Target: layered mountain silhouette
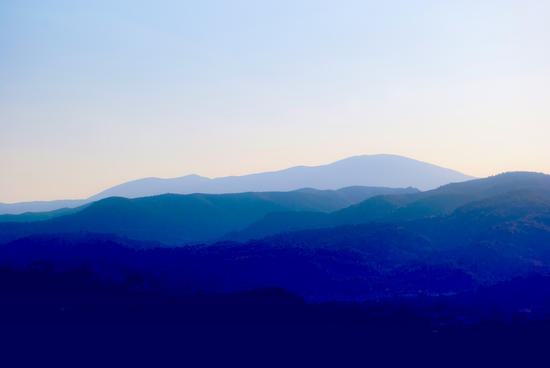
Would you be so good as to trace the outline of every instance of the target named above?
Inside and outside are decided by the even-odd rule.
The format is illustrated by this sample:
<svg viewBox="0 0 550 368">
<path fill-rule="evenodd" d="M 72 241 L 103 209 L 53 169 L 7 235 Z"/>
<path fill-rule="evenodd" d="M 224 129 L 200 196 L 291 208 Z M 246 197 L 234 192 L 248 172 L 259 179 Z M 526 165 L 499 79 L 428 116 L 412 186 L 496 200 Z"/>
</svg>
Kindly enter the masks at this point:
<svg viewBox="0 0 550 368">
<path fill-rule="evenodd" d="M 184 195 L 170 194 L 132 199 L 117 197 L 111 197 L 88 204 L 76 209 L 39 214 L 6 215 L 0 217 L 0 240 L 5 242 L 33 234 L 86 232 L 107 233 L 142 241 L 157 241 L 174 245 L 221 240 L 242 241 L 265 238 L 276 234 L 370 223 L 405 223 L 434 218 L 438 219 L 456 216 L 471 208 L 496 201 L 501 211 L 508 211 L 517 216 L 540 205 L 545 208 L 546 198 L 550 197 L 550 175 L 517 172 L 498 175 L 493 177 L 446 185 L 430 191 L 422 192 L 412 188 L 397 189 L 387 188 L 357 187 L 344 188 L 336 191 L 308 189 L 286 192 L 256 192 L 232 194 L 200 194 Z M 479 223 L 469 211 L 460 221 L 453 222 L 448 231 L 468 232 L 461 225 L 469 223 L 468 228 L 473 228 Z M 414 222 L 416 226 L 425 226 L 420 222 Z M 512 203 L 518 206 L 508 208 Z"/>
<path fill-rule="evenodd" d="M 212 179 L 195 175 L 190 175 L 172 179 L 146 178 L 128 182 L 115 186 L 84 200 L 41 202 L 28 202 L 9 204 L 0 204 L 0 214 L 18 214 L 26 212 L 42 212 L 68 207 L 73 208 L 87 203 L 114 196 L 133 198 L 171 193 L 176 194 L 187 194 L 198 193 L 213 194 L 276 191 L 289 191 L 305 188 L 313 188 L 323 190 L 332 190 L 353 186 L 390 187 L 394 188 L 413 187 L 423 190 L 433 189 L 445 184 L 473 179 L 472 177 L 456 171 L 397 155 L 363 155 L 348 158 L 327 165 L 317 166 L 298 166 L 279 171 L 269 172 L 240 176 L 232 176 Z"/>
<path fill-rule="evenodd" d="M 1 225 L 20 226 L 47 224 L 31 230 L 34 235 L 20 238 L 0 247 L 0 263 L 26 265 L 47 261 L 62 269 L 84 266 L 92 270 L 102 279 L 125 279 L 120 275 L 142 275 L 145 287 L 154 281 L 173 292 L 186 288 L 191 291 L 228 292 L 271 286 L 280 287 L 312 300 L 359 300 L 416 295 L 453 295 L 536 274 L 547 274 L 550 270 L 550 176 L 531 173 L 510 173 L 489 178 L 445 186 L 430 192 L 378 196 L 330 214 L 312 211 L 318 202 L 304 199 L 298 192 L 282 193 L 262 193 L 234 195 L 197 195 L 187 196 L 167 195 L 137 199 L 113 198 L 97 202 L 75 214 L 29 224 L 14 223 Z M 186 223 L 185 231 L 203 226 L 196 219 L 209 218 L 211 223 L 202 229 L 209 231 L 222 225 L 228 219 L 220 214 L 227 209 L 236 223 L 247 216 L 247 208 L 262 208 L 268 211 L 285 206 L 284 202 L 290 199 L 295 208 L 307 208 L 310 221 L 327 216 L 330 220 L 323 228 L 279 233 L 262 239 L 238 242 L 219 242 L 209 245 L 192 245 L 184 247 L 166 247 L 159 243 L 138 241 L 115 235 L 101 235 L 82 232 L 63 234 L 84 224 L 99 226 L 93 230 L 110 228 L 125 236 L 160 239 L 182 234 L 174 231 Z M 384 203 L 384 211 L 369 216 L 373 208 L 365 203 Z M 197 211 L 204 201 L 209 203 L 208 210 Z M 182 207 L 194 210 L 178 215 Z M 270 199 L 269 205 L 261 201 L 261 197 Z M 348 223 L 337 223 L 342 218 L 349 219 Z M 7 227 L 2 227 L 0 233 L 5 235 Z M 194 221 L 190 213 L 197 213 Z"/>
<path fill-rule="evenodd" d="M 45 233 L 66 233 L 86 231 L 90 232 L 115 234 L 138 240 L 160 241 L 170 244 L 179 244 L 217 240 L 226 233 L 242 229 L 272 212 L 289 211 L 302 211 L 331 212 L 360 202 L 371 197 L 384 194 L 396 194 L 417 193 L 417 189 L 405 188 L 349 187 L 338 190 L 327 190 L 305 189 L 287 192 L 256 192 L 232 194 L 196 194 L 186 195 L 170 194 L 132 199 L 117 197 L 112 197 L 97 201 L 72 210 L 58 210 L 54 212 L 0 216 L 0 242 L 11 240 L 27 235 Z"/>
</svg>

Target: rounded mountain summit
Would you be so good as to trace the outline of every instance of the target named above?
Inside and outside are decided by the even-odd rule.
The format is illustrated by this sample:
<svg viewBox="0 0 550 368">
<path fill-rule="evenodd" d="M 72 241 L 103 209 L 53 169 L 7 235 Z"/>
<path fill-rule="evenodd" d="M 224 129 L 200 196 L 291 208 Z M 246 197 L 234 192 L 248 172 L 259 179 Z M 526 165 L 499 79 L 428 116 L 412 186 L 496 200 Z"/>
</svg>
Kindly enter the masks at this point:
<svg viewBox="0 0 550 368">
<path fill-rule="evenodd" d="M 351 186 L 389 187 L 397 188 L 406 187 L 413 187 L 423 190 L 433 189 L 446 184 L 474 179 L 474 177 L 449 169 L 401 156 L 385 154 L 354 156 L 325 165 L 317 166 L 297 166 L 282 170 L 239 176 L 232 176 L 216 178 L 210 178 L 193 175 L 167 179 L 155 178 L 146 178 L 128 182 L 112 187 L 89 198 L 91 200 L 96 200 L 112 196 L 119 196 L 131 198 L 170 193 L 184 194 L 199 193 L 219 194 L 227 193 L 276 191 L 288 191 L 304 188 L 327 189 L 338 189 Z"/>
</svg>

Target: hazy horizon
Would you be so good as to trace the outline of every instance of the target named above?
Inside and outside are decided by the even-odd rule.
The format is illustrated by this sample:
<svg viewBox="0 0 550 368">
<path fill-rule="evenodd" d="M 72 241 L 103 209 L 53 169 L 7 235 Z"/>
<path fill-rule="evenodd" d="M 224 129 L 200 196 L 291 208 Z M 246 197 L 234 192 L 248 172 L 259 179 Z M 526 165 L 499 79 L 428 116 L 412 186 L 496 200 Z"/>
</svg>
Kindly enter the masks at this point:
<svg viewBox="0 0 550 368">
<path fill-rule="evenodd" d="M 119 196 L 133 198 L 157 195 L 165 193 L 177 193 L 181 194 L 202 193 L 216 194 L 248 192 L 263 192 L 292 191 L 305 188 L 311 188 L 321 190 L 336 190 L 353 187 L 392 188 L 413 188 L 423 190 L 429 190 L 456 181 L 452 180 L 446 180 L 441 176 L 438 184 L 426 184 L 431 178 L 417 177 L 417 183 L 408 182 L 408 175 L 393 168 L 388 167 L 389 173 L 371 179 L 372 183 L 362 183 L 362 179 L 357 178 L 351 182 L 346 182 L 352 178 L 347 177 L 351 172 L 344 173 L 339 179 L 343 180 L 342 184 L 329 183 L 330 177 L 320 181 L 318 177 L 309 183 L 298 185 L 287 184 L 289 188 L 283 187 L 277 187 L 281 180 L 274 177 L 268 177 L 254 179 L 257 175 L 274 174 L 278 173 L 282 174 L 290 170 L 302 168 L 313 168 L 332 167 L 336 164 L 347 162 L 362 158 L 390 159 L 405 165 L 409 171 L 416 164 L 432 168 L 441 175 L 448 170 L 453 177 L 460 177 L 461 181 L 467 179 L 478 179 L 476 177 L 447 168 L 438 166 L 431 163 L 400 155 L 388 154 L 365 154 L 347 157 L 318 165 L 297 165 L 285 167 L 279 169 L 248 173 L 240 175 L 231 175 L 216 177 L 209 177 L 195 173 L 174 177 L 142 177 L 114 184 L 102 190 L 80 198 L 57 198 L 46 200 L 41 199 L 28 201 L 8 202 L 0 202 L 0 204 L 16 204 L 38 202 L 58 201 L 89 200 L 95 201 L 110 196 Z M 184 190 L 187 186 L 183 182 L 166 184 L 158 183 L 162 186 L 168 184 L 167 190 L 157 189 L 155 184 L 151 183 L 145 184 L 149 179 L 172 180 L 189 178 L 193 176 L 208 179 L 208 183 L 200 181 L 192 184 L 192 190 Z M 235 183 L 219 183 L 218 189 L 212 189 L 213 182 L 218 180 L 246 178 L 250 179 L 248 184 L 253 186 L 239 189 L 239 184 L 235 188 Z M 140 191 L 145 189 L 146 193 L 129 195 L 124 188 L 129 184 L 137 184 L 139 188 L 143 181 Z M 390 184 L 392 176 L 401 180 L 400 184 Z M 362 167 L 355 164 L 348 168 L 352 171 Z M 283 180 L 296 180 L 296 175 L 290 175 Z M 59 208 L 66 206 L 73 207 L 81 204 L 63 205 Z M 116 191 L 122 185 L 121 192 Z M 31 210 L 30 212 L 39 212 L 39 210 Z M 364 167 L 368 170 L 373 168 Z M 20 212 L 29 212 L 16 210 Z M 106 195 L 102 195 L 105 191 Z"/>
<path fill-rule="evenodd" d="M 218 179 L 236 176 L 234 177 L 281 171 L 292 168 L 301 167 L 313 167 L 322 166 L 350 158 L 364 156 L 396 156 L 408 158 L 413 160 L 438 166 L 442 168 L 449 169 L 474 178 L 483 178 L 510 172 L 522 172 L 526 171 L 546 174 L 550 175 L 550 171 L 546 172 L 535 170 L 524 170 L 520 169 L 514 170 L 505 170 L 491 173 L 481 176 L 475 175 L 446 166 L 423 160 L 419 160 L 413 157 L 388 153 L 373 153 L 371 154 L 360 154 L 343 157 L 327 162 L 300 164 L 295 164 L 271 169 L 250 171 L 244 171 L 238 174 L 232 174 L 217 176 L 210 176 L 204 175 L 199 172 L 190 172 L 182 175 L 172 176 L 143 176 L 126 179 L 122 181 L 113 183 L 96 191 L 85 194 L 79 197 L 68 197 L 66 196 L 46 198 L 37 198 L 28 200 L 6 201 L 0 201 L 0 203 L 8 204 L 13 203 L 40 201 L 71 200 L 82 199 L 86 199 L 105 190 L 109 189 L 117 185 L 142 179 L 173 179 L 191 176 L 197 176 L 209 179 Z"/>
<path fill-rule="evenodd" d="M 176 178 L 190 174 L 219 177 L 278 170 L 299 165 L 316 166 L 363 154 L 397 154 L 481 178 L 507 171 L 532 171 L 550 173 L 550 123 L 550 25 L 547 20 L 550 5 L 548 1 L 410 2 L 347 1 L 336 3 L 317 1 L 262 3 L 250 1 L 160 2 L 124 1 L 68 2 L 52 1 L 3 2 L 0 6 L 0 202 L 9 203 L 24 201 L 85 198 L 119 183 L 146 177 Z"/>
</svg>

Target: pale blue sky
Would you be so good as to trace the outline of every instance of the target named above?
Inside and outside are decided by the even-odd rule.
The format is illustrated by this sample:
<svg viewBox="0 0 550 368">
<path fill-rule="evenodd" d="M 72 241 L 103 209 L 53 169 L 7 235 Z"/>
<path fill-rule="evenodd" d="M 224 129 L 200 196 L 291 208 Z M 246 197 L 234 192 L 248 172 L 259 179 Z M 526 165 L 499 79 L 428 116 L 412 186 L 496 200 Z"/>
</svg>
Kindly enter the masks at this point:
<svg viewBox="0 0 550 368">
<path fill-rule="evenodd" d="M 550 1 L 96 1 L 7 0 L 0 3 L 0 202 L 86 197 L 123 181 L 149 176 L 172 177 L 195 173 L 211 177 L 279 169 L 300 164 L 322 164 L 356 154 L 385 153 L 400 154 L 481 176 L 512 170 L 550 171 Z"/>
</svg>

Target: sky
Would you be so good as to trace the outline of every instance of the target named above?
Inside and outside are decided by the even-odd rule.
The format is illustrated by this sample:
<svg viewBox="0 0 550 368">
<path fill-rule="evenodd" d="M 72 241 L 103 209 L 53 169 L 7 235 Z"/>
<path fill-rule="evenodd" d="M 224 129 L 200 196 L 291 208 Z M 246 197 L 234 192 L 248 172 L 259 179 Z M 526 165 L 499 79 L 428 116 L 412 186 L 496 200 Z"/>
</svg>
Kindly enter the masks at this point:
<svg viewBox="0 0 550 368">
<path fill-rule="evenodd" d="M 507 171 L 521 170 L 550 172 L 550 1 L 378 1 L 255 1 L 150 1 L 8 0 L 0 2 L 0 202 L 85 198 L 118 183 L 144 177 L 176 177 L 194 173 L 210 177 L 247 174 L 295 166 L 324 164 L 353 155 L 385 153 L 403 155 L 481 177 Z"/>
</svg>

